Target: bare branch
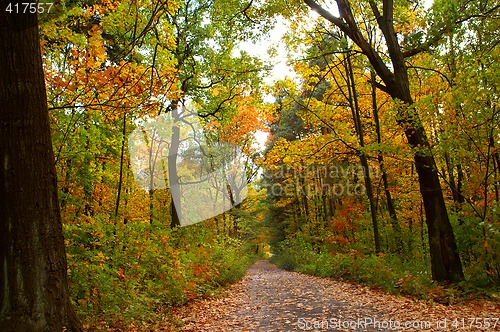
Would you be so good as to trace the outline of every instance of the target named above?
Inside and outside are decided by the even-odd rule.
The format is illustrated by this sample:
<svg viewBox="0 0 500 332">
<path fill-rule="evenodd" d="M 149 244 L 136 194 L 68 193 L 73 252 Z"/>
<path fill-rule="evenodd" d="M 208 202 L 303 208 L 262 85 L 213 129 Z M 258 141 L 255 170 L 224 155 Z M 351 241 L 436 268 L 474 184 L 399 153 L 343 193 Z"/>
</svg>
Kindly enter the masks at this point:
<svg viewBox="0 0 500 332">
<path fill-rule="evenodd" d="M 328 11 L 326 10 L 313 0 L 304 0 L 305 3 L 314 11 L 335 25 L 340 28 L 340 30 L 346 34 L 346 35 L 351 36 L 352 33 L 349 27 L 341 19 L 333 15 Z"/>
</svg>

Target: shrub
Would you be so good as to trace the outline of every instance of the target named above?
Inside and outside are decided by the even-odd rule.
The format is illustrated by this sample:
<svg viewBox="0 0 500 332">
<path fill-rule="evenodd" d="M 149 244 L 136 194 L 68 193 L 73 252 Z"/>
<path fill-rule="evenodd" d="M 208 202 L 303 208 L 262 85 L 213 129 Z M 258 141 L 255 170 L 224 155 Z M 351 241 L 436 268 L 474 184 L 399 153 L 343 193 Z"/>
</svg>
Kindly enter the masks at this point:
<svg viewBox="0 0 500 332">
<path fill-rule="evenodd" d="M 412 261 L 403 259 L 396 255 L 365 255 L 355 249 L 347 253 L 327 253 L 326 248 L 319 250 L 314 250 L 311 244 L 307 243 L 302 236 L 298 235 L 294 238 L 288 239 L 280 243 L 274 253 L 272 261 L 281 267 L 303 273 L 324 277 L 340 278 L 362 283 L 379 288 L 392 293 L 399 293 L 411 295 L 419 298 L 449 303 L 471 291 L 471 285 L 480 283 L 476 280 L 462 283 L 459 287 L 445 287 L 436 283 L 431 280 L 429 263 L 418 260 Z M 489 285 L 489 279 L 483 283 Z"/>
<path fill-rule="evenodd" d="M 193 225 L 187 228 L 170 229 L 161 225 L 152 225 L 140 222 L 115 225 L 108 221 L 96 218 L 77 224 L 68 224 L 64 225 L 69 271 L 70 292 L 78 312 L 85 324 L 95 326 L 100 319 L 112 322 L 150 319 L 152 314 L 162 307 L 180 305 L 193 298 L 212 294 L 219 287 L 239 280 L 252 261 L 242 243 L 226 236 L 216 236 L 202 225 Z"/>
</svg>

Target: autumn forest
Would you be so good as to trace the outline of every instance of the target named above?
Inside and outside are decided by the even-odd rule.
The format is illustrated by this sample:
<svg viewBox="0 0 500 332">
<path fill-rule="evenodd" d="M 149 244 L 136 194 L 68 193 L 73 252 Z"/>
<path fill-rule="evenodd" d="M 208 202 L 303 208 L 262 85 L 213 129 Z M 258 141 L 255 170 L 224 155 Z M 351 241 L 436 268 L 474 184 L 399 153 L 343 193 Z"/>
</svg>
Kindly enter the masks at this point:
<svg viewBox="0 0 500 332">
<path fill-rule="evenodd" d="M 331 0 L 278 1 L 200 0 L 65 0 L 30 3 L 2 0 L 0 16 L 0 259 L 0 331 L 156 330 L 160 320 L 164 330 L 183 330 L 183 323 L 174 312 L 201 299 L 221 299 L 257 260 L 265 271 L 276 271 L 264 259 L 284 270 L 371 287 L 383 293 L 398 294 L 420 301 L 452 305 L 477 297 L 499 304 L 500 275 L 500 3 L 488 0 Z"/>
</svg>

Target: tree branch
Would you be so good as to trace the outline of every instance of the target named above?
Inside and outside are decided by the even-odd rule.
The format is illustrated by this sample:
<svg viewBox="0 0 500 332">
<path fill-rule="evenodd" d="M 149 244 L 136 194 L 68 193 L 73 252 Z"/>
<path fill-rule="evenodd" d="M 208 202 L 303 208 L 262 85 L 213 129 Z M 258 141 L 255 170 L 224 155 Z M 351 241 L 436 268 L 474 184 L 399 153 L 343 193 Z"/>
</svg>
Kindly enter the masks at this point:
<svg viewBox="0 0 500 332">
<path fill-rule="evenodd" d="M 333 15 L 328 11 L 326 10 L 313 0 L 304 0 L 305 3 L 314 11 L 335 25 L 343 32 L 347 35 L 350 36 L 352 35 L 352 32 L 347 24 L 346 24 L 339 18 Z"/>
<path fill-rule="evenodd" d="M 431 35 L 429 39 L 422 44 L 416 47 L 409 50 L 403 52 L 403 56 L 406 58 L 416 55 L 423 52 L 429 51 L 431 47 L 435 46 L 440 41 L 444 34 L 452 32 L 454 27 L 459 24 L 463 23 L 473 18 L 482 18 L 487 17 L 495 11 L 500 9 L 500 5 L 497 5 L 485 11 L 476 14 L 472 14 L 459 18 L 454 22 L 452 24 L 448 24 L 438 29 L 438 31 Z M 464 10 L 465 10 L 465 8 L 461 8 Z M 438 23 L 438 25 L 442 23 Z"/>
<path fill-rule="evenodd" d="M 369 61 L 375 70 L 377 74 L 384 82 L 386 86 L 395 86 L 395 78 L 393 74 L 376 51 L 363 36 L 354 18 L 350 5 L 349 0 L 336 0 L 341 18 L 335 16 L 323 8 L 313 0 L 303 0 L 310 8 L 335 25 L 361 49 L 362 53 L 366 55 Z"/>
</svg>

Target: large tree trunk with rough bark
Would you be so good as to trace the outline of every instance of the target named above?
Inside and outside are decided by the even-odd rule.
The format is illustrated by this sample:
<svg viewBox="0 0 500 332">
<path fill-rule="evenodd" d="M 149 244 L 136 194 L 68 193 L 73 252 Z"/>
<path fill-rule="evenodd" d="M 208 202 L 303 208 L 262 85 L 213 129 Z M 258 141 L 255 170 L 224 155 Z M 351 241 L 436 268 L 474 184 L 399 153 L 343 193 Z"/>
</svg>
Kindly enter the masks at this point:
<svg viewBox="0 0 500 332">
<path fill-rule="evenodd" d="M 432 275 L 434 280 L 439 281 L 457 282 L 464 279 L 461 262 L 458 252 L 454 235 L 447 211 L 440 183 L 435 160 L 431 152 L 430 144 L 411 96 L 407 68 L 405 62 L 405 53 L 400 48 L 397 35 L 394 29 L 394 11 L 393 0 L 382 0 L 382 13 L 379 9 L 376 1 L 368 0 L 379 28 L 382 32 L 392 66 L 391 70 L 380 54 L 365 38 L 352 11 L 350 0 L 336 0 L 340 14 L 339 18 L 326 10 L 313 0 L 303 0 L 307 5 L 336 26 L 351 40 L 355 43 L 366 57 L 383 83 L 377 85 L 395 100 L 401 102 L 398 118 L 398 122 L 403 129 L 409 144 L 414 150 L 414 162 L 419 178 L 420 190 L 424 206 L 428 231 Z M 413 55 L 419 53 L 413 52 L 407 53 Z M 369 22 L 367 17 L 364 22 Z"/>
<path fill-rule="evenodd" d="M 32 14 L 11 14 L 5 11 L 6 2 L 2 2 L 0 16 L 0 223 L 0 331 L 82 331 L 81 326 L 70 303 L 67 279 L 67 267 L 59 206 L 53 153 L 50 136 L 50 130 L 36 16 Z"/>
</svg>

